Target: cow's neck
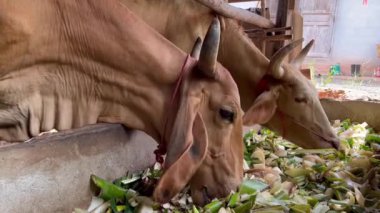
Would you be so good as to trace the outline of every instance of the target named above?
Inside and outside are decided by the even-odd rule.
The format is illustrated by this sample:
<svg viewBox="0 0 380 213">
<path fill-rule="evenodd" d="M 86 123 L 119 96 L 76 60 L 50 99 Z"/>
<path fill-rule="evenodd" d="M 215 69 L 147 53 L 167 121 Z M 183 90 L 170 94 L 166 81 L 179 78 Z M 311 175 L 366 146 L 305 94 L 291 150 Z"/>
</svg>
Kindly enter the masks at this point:
<svg viewBox="0 0 380 213">
<path fill-rule="evenodd" d="M 242 30 L 241 27 L 237 25 L 236 21 L 226 19 L 226 26 L 222 35 L 222 41 L 219 54 L 218 59 L 231 73 L 238 86 L 241 99 L 241 104 L 244 111 L 246 111 L 252 104 L 258 95 L 257 88 L 258 83 L 267 72 L 269 61 L 245 34 Z"/>
<path fill-rule="evenodd" d="M 27 75 L 32 79 L 39 75 L 54 76 L 46 78 L 52 88 L 44 86 L 36 90 L 43 93 L 43 98 L 50 99 L 55 99 L 79 105 L 79 111 L 71 113 L 73 125 L 68 123 L 67 127 L 78 127 L 99 121 L 122 123 L 128 127 L 144 131 L 157 140 L 161 139 L 163 123 L 171 93 L 187 55 L 169 42 L 134 15 L 126 8 L 120 5 L 101 0 L 93 1 L 34 1 L 24 0 L 23 8 L 13 7 L 2 14 L 20 25 L 14 25 L 13 31 L 23 32 L 27 41 L 14 44 L 19 51 L 12 51 L 12 60 L 7 60 L 6 56 L 0 58 L 5 59 L 1 65 L 2 75 L 10 75 L 15 76 L 15 71 Z M 90 112 L 94 115 L 89 119 L 81 117 L 80 111 Z M 61 111 L 60 106 L 56 105 L 56 111 Z M 25 22 L 27 27 L 21 26 Z M 64 92 L 59 88 L 66 88 Z M 22 65 L 16 67 L 12 64 Z M 66 81 L 62 81 L 62 76 Z"/>
<path fill-rule="evenodd" d="M 136 16 L 131 13 L 129 9 L 120 5 L 115 5 L 111 4 L 107 1 L 88 1 L 94 9 L 89 12 L 89 20 L 95 19 L 100 29 L 96 29 L 88 23 L 90 25 L 86 30 L 90 31 L 89 36 L 94 35 L 93 41 L 98 41 L 101 45 L 95 49 L 95 61 L 100 60 L 112 69 L 113 76 L 105 77 L 104 86 L 101 91 L 109 91 L 109 94 L 104 94 L 103 100 L 114 99 L 111 106 L 116 108 L 112 110 L 106 110 L 99 116 L 113 119 L 115 116 L 119 116 L 120 122 L 131 128 L 138 129 L 146 132 L 157 140 L 160 140 L 163 129 L 163 124 L 167 111 L 168 104 L 171 97 L 172 91 L 187 55 L 165 39 Z M 77 11 L 77 20 L 83 19 L 83 11 Z M 120 90 L 115 94 L 114 84 L 120 86 Z M 99 35 L 95 34 L 97 30 L 101 30 Z M 98 14 L 104 15 L 97 18 Z M 108 85 L 111 81 L 113 85 Z M 117 107 L 120 102 L 120 108 Z M 84 7 L 79 7 L 83 10 Z"/>
<path fill-rule="evenodd" d="M 213 17 L 209 8 L 206 7 L 193 0 L 186 1 L 180 0 L 162 0 L 158 1 L 144 0 L 119 0 L 126 5 L 152 27 L 174 43 L 185 52 L 190 52 L 194 42 L 198 36 L 202 37 L 205 35 Z M 219 62 L 230 71 L 239 88 L 243 110 L 247 110 L 252 104 L 258 95 L 256 86 L 267 70 L 269 61 L 245 34 L 235 20 L 225 19 L 225 26 L 223 27 L 221 44 L 218 58 Z"/>
<path fill-rule="evenodd" d="M 185 52 L 190 53 L 197 38 L 198 37 L 204 38 L 211 23 L 213 18 L 210 9 L 200 4 L 194 0 L 123 0 L 119 0 L 141 18 L 148 24 L 165 37 L 172 42 L 179 48 Z"/>
</svg>

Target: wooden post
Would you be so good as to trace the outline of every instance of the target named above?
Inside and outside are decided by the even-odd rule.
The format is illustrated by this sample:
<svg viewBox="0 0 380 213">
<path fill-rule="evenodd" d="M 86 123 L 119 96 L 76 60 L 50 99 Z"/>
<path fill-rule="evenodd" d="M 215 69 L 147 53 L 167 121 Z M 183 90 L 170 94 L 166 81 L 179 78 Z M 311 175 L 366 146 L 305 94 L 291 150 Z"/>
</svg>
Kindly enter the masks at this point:
<svg viewBox="0 0 380 213">
<path fill-rule="evenodd" d="M 296 10 L 291 11 L 291 15 L 290 19 L 291 19 L 290 23 L 292 27 L 291 34 L 292 32 L 292 39 L 293 41 L 298 40 L 303 38 L 303 18 L 300 13 Z M 289 59 L 288 57 L 289 62 L 299 55 L 298 54 L 302 51 L 302 45 L 300 45 L 294 49 L 289 55 Z"/>
<path fill-rule="evenodd" d="M 269 18 L 267 17 L 266 4 L 266 0 L 261 0 L 261 8 L 262 16 L 266 18 Z M 263 39 L 261 45 L 261 49 L 263 54 L 265 55 L 266 51 L 266 43 L 265 39 Z"/>
<path fill-rule="evenodd" d="M 294 10 L 296 5 L 296 4 L 295 0 L 289 0 L 288 7 L 289 10 Z"/>
<path fill-rule="evenodd" d="M 262 14 L 263 17 L 267 18 L 266 4 L 266 0 L 261 0 L 261 4 Z"/>
<path fill-rule="evenodd" d="M 288 14 L 288 6 L 289 0 L 279 0 L 278 2 L 278 6 L 276 20 L 276 27 L 280 28 L 281 27 L 286 27 L 286 25 Z M 276 42 L 276 44 L 274 47 L 274 52 L 278 51 L 282 46 L 283 48 L 284 42 L 282 41 L 278 41 L 280 42 Z M 279 32 L 281 33 L 275 33 L 278 34 L 283 34 L 283 32 Z"/>
</svg>

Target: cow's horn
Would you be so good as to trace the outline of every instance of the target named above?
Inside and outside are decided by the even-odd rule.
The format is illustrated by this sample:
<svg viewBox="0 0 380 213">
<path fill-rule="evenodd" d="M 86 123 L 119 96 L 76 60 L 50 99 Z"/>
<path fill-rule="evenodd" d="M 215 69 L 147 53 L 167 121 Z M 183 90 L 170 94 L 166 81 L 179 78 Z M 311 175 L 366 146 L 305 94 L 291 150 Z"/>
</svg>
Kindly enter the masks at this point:
<svg viewBox="0 0 380 213">
<path fill-rule="evenodd" d="M 220 24 L 219 20 L 216 16 L 212 22 L 205 37 L 200 54 L 198 65 L 199 69 L 200 69 L 207 75 L 211 77 L 215 77 L 215 70 L 217 61 L 217 57 L 219 48 L 220 36 Z"/>
<path fill-rule="evenodd" d="M 225 17 L 240 20 L 240 21 L 256 25 L 259 27 L 266 28 L 270 28 L 274 27 L 274 24 L 269 20 L 263 17 L 243 9 L 238 8 L 230 5 L 222 0 L 195 0 L 213 10 L 217 13 Z"/>
<path fill-rule="evenodd" d="M 195 43 L 191 52 L 191 56 L 196 59 L 198 60 L 199 59 L 202 46 L 202 39 L 199 37 L 198 37 Z"/>
<path fill-rule="evenodd" d="M 300 69 L 305 58 L 312 47 L 314 43 L 314 40 L 311 40 L 302 50 L 298 55 L 296 58 L 291 61 L 291 64 L 298 69 Z"/>
<path fill-rule="evenodd" d="M 272 56 L 268 69 L 268 73 L 270 73 L 273 77 L 277 79 L 281 79 L 284 73 L 284 71 L 281 65 L 284 59 L 292 50 L 303 42 L 303 39 L 300 39 L 290 43 L 279 50 Z"/>
</svg>

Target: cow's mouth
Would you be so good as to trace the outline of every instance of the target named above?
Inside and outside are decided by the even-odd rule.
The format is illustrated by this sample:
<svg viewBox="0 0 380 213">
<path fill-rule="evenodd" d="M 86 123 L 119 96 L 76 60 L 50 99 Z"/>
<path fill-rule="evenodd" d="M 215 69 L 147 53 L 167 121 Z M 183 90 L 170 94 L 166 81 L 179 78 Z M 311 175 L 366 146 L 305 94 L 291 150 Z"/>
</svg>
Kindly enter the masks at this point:
<svg viewBox="0 0 380 213">
<path fill-rule="evenodd" d="M 322 132 L 320 134 L 318 131 L 314 131 L 313 128 L 310 128 L 304 125 L 300 122 L 296 121 L 297 120 L 292 119 L 293 122 L 297 124 L 303 128 L 307 131 L 310 132 L 311 135 L 316 137 L 320 141 L 324 144 L 329 145 L 329 147 L 336 148 L 334 149 L 339 150 L 340 146 L 340 142 L 338 138 L 335 136 L 331 136 L 331 134 L 328 134 L 326 138 L 326 136 L 327 135 Z"/>
<path fill-rule="evenodd" d="M 328 139 L 322 136 L 314 134 L 316 135 L 314 136 L 316 136 L 322 141 L 325 143 L 329 144 L 329 145 L 337 150 L 339 150 L 340 146 L 340 142 L 338 138 L 332 138 Z"/>
<path fill-rule="evenodd" d="M 202 191 L 203 201 L 204 199 L 205 203 L 209 203 L 211 201 L 212 195 L 211 197 L 206 186 L 203 186 Z"/>
</svg>

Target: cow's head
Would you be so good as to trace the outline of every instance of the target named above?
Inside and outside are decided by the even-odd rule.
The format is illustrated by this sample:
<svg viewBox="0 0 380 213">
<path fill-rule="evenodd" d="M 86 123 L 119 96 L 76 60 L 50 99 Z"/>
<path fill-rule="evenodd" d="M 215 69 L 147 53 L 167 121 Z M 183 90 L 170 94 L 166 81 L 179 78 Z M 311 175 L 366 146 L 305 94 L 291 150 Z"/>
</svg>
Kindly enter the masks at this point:
<svg viewBox="0 0 380 213">
<path fill-rule="evenodd" d="M 282 131 L 288 139 L 305 148 L 330 148 L 332 147 L 339 148 L 339 142 L 320 103 L 317 91 L 314 86 L 300 71 L 303 60 L 313 45 L 313 41 L 306 45 L 299 55 L 289 64 L 282 63 L 284 59 L 291 50 L 302 43 L 301 39 L 286 46 L 280 50 L 271 58 L 267 76 L 266 76 L 270 89 L 262 93 L 255 101 L 253 105 L 246 114 L 244 122 L 247 126 L 256 123 L 265 123 L 272 119 L 277 119 L 277 122 L 269 122 L 277 126 L 267 125 L 271 128 Z M 310 143 L 307 139 L 311 137 L 315 139 L 318 143 Z"/>
<path fill-rule="evenodd" d="M 187 77 L 182 87 L 181 98 L 177 115 L 174 122 L 164 166 L 164 172 L 154 193 L 154 198 L 160 202 L 167 202 L 189 182 L 194 202 L 202 205 L 212 198 L 227 195 L 231 190 L 235 190 L 242 180 L 243 170 L 242 114 L 237 86 L 227 70 L 216 62 L 220 37 L 220 22 L 215 18 L 205 38 L 203 45 L 198 41 L 193 50 L 192 56 L 199 59 L 196 66 Z"/>
</svg>

